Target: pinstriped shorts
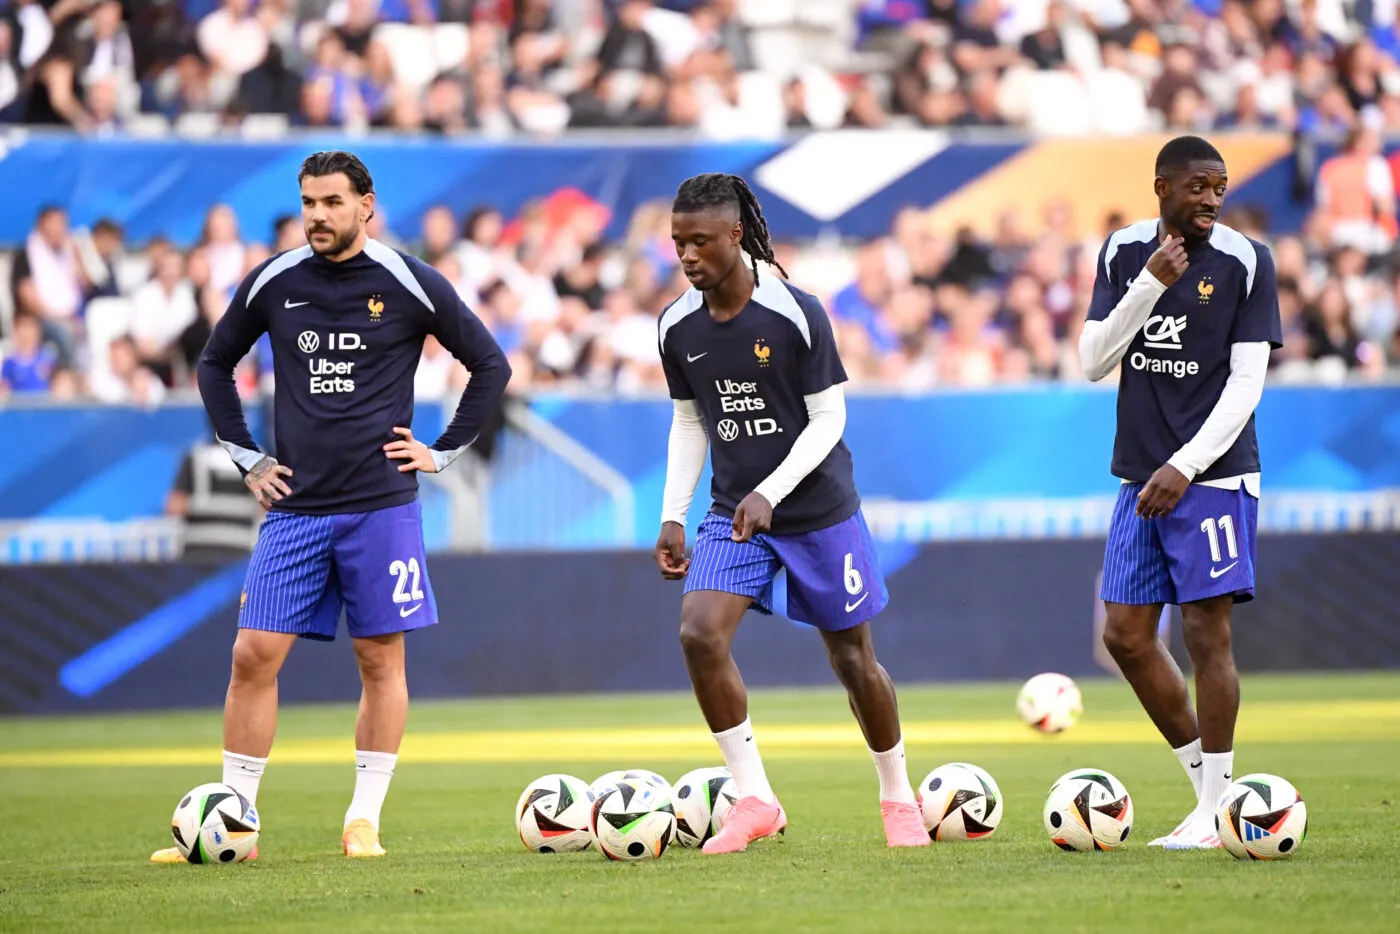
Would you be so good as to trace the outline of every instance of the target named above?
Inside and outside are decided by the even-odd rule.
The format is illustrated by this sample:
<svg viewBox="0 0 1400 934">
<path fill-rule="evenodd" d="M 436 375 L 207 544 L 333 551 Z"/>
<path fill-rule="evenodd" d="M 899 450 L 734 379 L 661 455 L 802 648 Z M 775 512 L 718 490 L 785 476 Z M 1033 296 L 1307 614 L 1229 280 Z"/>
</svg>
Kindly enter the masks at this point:
<svg viewBox="0 0 1400 934">
<path fill-rule="evenodd" d="M 1258 501 L 1244 489 L 1229 490 L 1192 484 L 1170 514 L 1148 520 L 1135 515 L 1136 501 L 1145 484 L 1124 482 L 1121 486 L 1110 527 L 1103 569 L 1101 598 L 1108 602 L 1132 605 L 1164 603 L 1178 605 L 1233 593 L 1236 602 L 1246 602 L 1254 598 Z"/>
<path fill-rule="evenodd" d="M 386 635 L 431 626 L 438 621 L 434 596 L 428 579 L 420 502 L 413 502 L 370 512 L 315 516 L 273 511 L 265 517 L 248 569 L 239 617 L 239 627 L 278 632 L 325 641 L 335 640 L 342 608 L 351 638 Z"/>
<path fill-rule="evenodd" d="M 787 617 L 829 632 L 851 628 L 874 617 L 889 604 L 888 590 L 879 568 L 875 544 L 861 511 L 830 527 L 792 535 L 761 534 L 742 544 L 731 540 L 732 519 L 711 513 L 700 524 L 684 591 L 716 590 L 753 598 L 752 608 L 766 615 L 784 608 L 773 606 L 773 582 L 780 570 L 787 570 Z"/>
</svg>

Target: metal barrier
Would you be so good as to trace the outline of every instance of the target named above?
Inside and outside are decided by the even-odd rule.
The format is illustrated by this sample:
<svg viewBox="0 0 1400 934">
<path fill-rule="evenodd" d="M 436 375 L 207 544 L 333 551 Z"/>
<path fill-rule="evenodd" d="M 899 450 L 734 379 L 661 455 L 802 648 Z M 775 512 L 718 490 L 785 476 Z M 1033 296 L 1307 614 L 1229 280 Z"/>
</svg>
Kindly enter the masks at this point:
<svg viewBox="0 0 1400 934">
<path fill-rule="evenodd" d="M 491 471 L 490 496 L 491 544 L 492 549 L 535 548 L 607 548 L 632 547 L 635 527 L 635 495 L 631 484 L 625 476 L 553 424 L 524 407 L 512 407 L 507 411 L 506 424 Z"/>
<path fill-rule="evenodd" d="M 177 560 L 183 554 L 183 523 L 176 518 L 158 517 L 115 522 L 94 518 L 9 522 L 0 524 L 0 564 L 63 563 L 154 562 Z"/>
</svg>

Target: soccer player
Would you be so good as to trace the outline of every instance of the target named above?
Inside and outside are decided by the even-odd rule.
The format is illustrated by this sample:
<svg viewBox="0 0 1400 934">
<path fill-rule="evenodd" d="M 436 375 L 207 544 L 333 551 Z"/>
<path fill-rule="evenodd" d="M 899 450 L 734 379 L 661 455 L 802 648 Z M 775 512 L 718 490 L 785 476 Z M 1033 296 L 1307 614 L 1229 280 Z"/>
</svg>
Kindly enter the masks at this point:
<svg viewBox="0 0 1400 934">
<path fill-rule="evenodd" d="M 827 316 L 816 298 L 758 270 L 758 259 L 778 269 L 760 207 L 744 180 L 732 175 L 704 174 L 682 182 L 673 204 L 672 235 L 685 275 L 693 286 L 661 314 L 658 344 L 674 407 L 660 532 L 654 558 L 667 579 L 685 578 L 680 637 L 696 697 L 734 779 L 739 798 L 724 829 L 703 846 L 706 853 L 738 852 L 752 841 L 784 832 L 787 820 L 766 776 L 747 712 L 746 690 L 729 649 L 744 611 L 773 612 L 773 577 L 787 569 L 788 616 L 818 629 L 876 762 L 886 837 L 890 846 L 928 846 L 929 838 L 907 775 L 895 694 L 890 678 L 874 656 L 868 621 L 887 605 L 888 596 L 854 483 L 851 454 L 842 439 L 846 415 L 842 384 L 846 379 Z M 713 448 L 712 510 L 700 524 L 692 558 L 685 558 L 686 517 L 709 447 Z"/>
<path fill-rule="evenodd" d="M 225 708 L 223 781 L 254 802 L 276 730 L 279 670 L 297 638 L 332 641 L 343 607 L 363 685 L 356 727 L 356 784 L 342 834 L 343 851 L 350 857 L 382 856 L 378 824 L 408 715 L 403 633 L 435 624 L 439 619 L 427 571 L 416 473 L 444 471 L 473 441 L 503 394 L 511 372 L 501 349 L 445 278 L 425 264 L 368 238 L 365 229 L 376 203 L 370 172 L 353 153 L 331 151 L 312 154 L 300 167 L 302 217 L 308 243 L 267 260 L 247 274 L 215 328 L 197 368 L 199 388 L 217 435 L 260 503 L 268 508 L 248 569 Z M 414 373 L 429 333 L 465 365 L 472 376 L 450 424 L 430 448 L 411 434 Z M 282 462 L 260 451 L 247 430 L 233 378 L 233 369 L 265 331 L 274 351 L 276 440 Z M 152 855 L 155 862 L 180 862 L 179 852 L 169 848 Z"/>
<path fill-rule="evenodd" d="M 1260 463 L 1253 414 L 1262 394 L 1271 348 L 1282 346 L 1274 264 L 1269 249 L 1217 221 L 1228 180 L 1221 154 L 1205 139 L 1184 135 L 1164 144 L 1156 160 L 1154 185 L 1161 216 L 1113 232 L 1099 255 L 1094 292 L 1079 346 L 1085 374 L 1097 382 L 1121 363 L 1112 471 L 1122 482 L 1107 541 L 1101 593 L 1107 611 L 1103 640 L 1148 714 L 1174 751 L 1196 790 L 1198 805 L 1173 832 L 1152 844 L 1181 850 L 1218 847 L 1212 811 L 1231 780 L 1239 685 L 1231 648 L 1231 606 L 1253 598 Z M 1167 603 L 1178 604 L 1197 689 L 1194 712 L 1182 673 L 1157 635 L 1158 618 Z"/>
</svg>

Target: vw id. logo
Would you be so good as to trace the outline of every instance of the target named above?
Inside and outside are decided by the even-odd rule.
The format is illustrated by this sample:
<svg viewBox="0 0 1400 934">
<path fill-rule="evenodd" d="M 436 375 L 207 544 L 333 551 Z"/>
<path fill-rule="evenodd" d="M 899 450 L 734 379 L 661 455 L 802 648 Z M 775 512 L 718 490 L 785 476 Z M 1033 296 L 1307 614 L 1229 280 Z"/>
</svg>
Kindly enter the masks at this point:
<svg viewBox="0 0 1400 934">
<path fill-rule="evenodd" d="M 716 426 L 719 437 L 725 441 L 731 441 L 738 437 L 739 431 L 737 424 L 733 419 L 723 419 Z"/>
<path fill-rule="evenodd" d="M 298 340 L 299 349 L 308 354 L 315 353 L 319 347 L 319 336 L 313 331 L 307 330 L 300 333 Z"/>
</svg>

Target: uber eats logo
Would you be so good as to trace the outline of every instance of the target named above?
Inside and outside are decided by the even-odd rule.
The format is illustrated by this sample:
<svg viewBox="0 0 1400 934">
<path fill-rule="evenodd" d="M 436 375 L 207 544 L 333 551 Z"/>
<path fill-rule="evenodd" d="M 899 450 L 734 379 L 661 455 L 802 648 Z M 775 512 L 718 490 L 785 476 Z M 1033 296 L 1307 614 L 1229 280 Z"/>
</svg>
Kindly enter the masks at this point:
<svg viewBox="0 0 1400 934">
<path fill-rule="evenodd" d="M 297 339 L 297 348 L 312 358 L 308 362 L 310 377 L 309 391 L 313 394 L 332 394 L 353 392 L 356 388 L 352 375 L 355 365 L 353 361 L 333 360 L 323 356 L 315 356 L 321 349 L 321 337 L 315 331 L 305 330 L 300 333 Z M 326 351 L 361 351 L 367 349 L 359 335 L 352 332 L 331 332 L 326 335 L 325 347 Z"/>
<path fill-rule="evenodd" d="M 715 380 L 715 386 L 719 395 L 721 410 L 726 413 L 752 413 L 766 410 L 766 402 L 759 392 L 758 383 L 754 381 L 738 381 L 731 379 Z M 735 440 L 742 435 L 750 437 L 781 433 L 782 429 L 772 417 L 758 417 L 754 418 L 722 418 L 715 427 L 716 433 L 720 439 L 727 442 Z"/>
</svg>

